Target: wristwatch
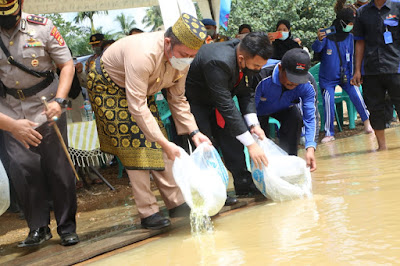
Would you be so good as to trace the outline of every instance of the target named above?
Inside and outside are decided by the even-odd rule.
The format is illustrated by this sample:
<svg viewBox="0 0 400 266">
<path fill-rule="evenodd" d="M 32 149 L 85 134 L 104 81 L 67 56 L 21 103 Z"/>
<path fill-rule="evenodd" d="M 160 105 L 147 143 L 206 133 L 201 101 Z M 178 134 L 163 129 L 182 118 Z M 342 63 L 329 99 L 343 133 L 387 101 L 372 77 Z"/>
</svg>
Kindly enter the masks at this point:
<svg viewBox="0 0 400 266">
<path fill-rule="evenodd" d="M 190 138 L 193 138 L 193 136 L 200 132 L 197 128 L 196 130 L 192 131 L 189 135 Z"/>
<path fill-rule="evenodd" d="M 249 126 L 250 130 L 251 129 L 257 126 L 261 126 L 260 125 L 259 123 L 256 123 Z"/>
<path fill-rule="evenodd" d="M 54 101 L 58 103 L 62 108 L 65 108 L 70 107 L 70 101 L 66 99 L 62 98 L 55 98 Z"/>
</svg>

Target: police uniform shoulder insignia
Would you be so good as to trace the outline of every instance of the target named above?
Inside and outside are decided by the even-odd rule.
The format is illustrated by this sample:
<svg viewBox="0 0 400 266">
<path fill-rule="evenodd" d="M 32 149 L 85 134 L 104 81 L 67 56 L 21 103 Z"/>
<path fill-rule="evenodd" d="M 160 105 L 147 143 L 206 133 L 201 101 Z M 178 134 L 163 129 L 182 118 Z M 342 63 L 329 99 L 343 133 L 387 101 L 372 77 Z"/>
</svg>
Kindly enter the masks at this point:
<svg viewBox="0 0 400 266">
<path fill-rule="evenodd" d="M 65 44 L 65 42 L 63 38 L 59 32 L 56 26 L 53 26 L 52 30 L 51 31 L 50 35 L 54 37 L 54 39 L 58 42 L 60 46 L 64 46 Z"/>
<path fill-rule="evenodd" d="M 28 15 L 27 17 L 27 21 L 31 23 L 43 25 L 46 25 L 48 21 L 48 19 L 46 18 L 34 15 Z"/>
</svg>

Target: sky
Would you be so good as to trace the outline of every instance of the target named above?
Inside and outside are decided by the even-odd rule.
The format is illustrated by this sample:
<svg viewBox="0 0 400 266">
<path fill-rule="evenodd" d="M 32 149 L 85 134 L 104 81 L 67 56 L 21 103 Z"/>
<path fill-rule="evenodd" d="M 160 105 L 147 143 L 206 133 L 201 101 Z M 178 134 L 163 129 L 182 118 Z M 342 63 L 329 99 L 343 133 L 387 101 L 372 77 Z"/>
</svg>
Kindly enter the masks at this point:
<svg viewBox="0 0 400 266">
<path fill-rule="evenodd" d="M 94 16 L 94 22 L 95 28 L 103 27 L 103 32 L 109 32 L 111 33 L 119 31 L 119 27 L 118 22 L 115 21 L 116 17 L 122 13 L 126 16 L 130 16 L 134 18 L 136 22 L 136 27 L 141 29 L 145 31 L 150 29 L 146 29 L 142 23 L 142 20 L 146 13 L 146 8 L 131 8 L 133 9 L 113 10 L 108 11 L 108 15 L 103 14 Z M 68 21 L 72 22 L 77 13 L 75 11 L 70 13 L 62 13 L 63 18 Z M 90 21 L 86 20 L 82 25 L 90 27 Z"/>
</svg>

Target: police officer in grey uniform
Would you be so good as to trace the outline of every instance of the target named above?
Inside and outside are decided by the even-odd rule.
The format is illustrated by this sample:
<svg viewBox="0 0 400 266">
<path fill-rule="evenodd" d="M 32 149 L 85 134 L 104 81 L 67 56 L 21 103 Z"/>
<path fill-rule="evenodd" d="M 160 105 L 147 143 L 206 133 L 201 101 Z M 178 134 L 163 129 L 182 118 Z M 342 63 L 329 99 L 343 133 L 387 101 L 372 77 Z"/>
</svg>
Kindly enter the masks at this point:
<svg viewBox="0 0 400 266">
<path fill-rule="evenodd" d="M 55 132 L 50 122 L 55 120 L 66 142 L 66 123 L 65 108 L 67 103 L 66 99 L 70 88 L 74 72 L 73 62 L 68 48 L 59 32 L 50 20 L 33 15 L 22 13 L 23 0 L 5 0 L 0 2 L 0 78 L 1 82 L 0 95 L 0 113 L 9 119 L 16 120 L 29 120 L 41 136 L 40 145 L 37 140 L 27 141 L 22 141 L 11 131 L 4 133 L 5 148 L 10 158 L 10 177 L 14 185 L 23 208 L 30 231 L 27 238 L 18 245 L 21 247 L 38 245 L 52 237 L 49 227 L 50 219 L 48 200 L 53 200 L 58 233 L 61 239 L 61 244 L 66 246 L 78 243 L 79 239 L 76 233 L 76 223 L 75 218 L 77 206 L 76 199 L 74 174 Z M 46 111 L 41 100 L 42 95 L 46 97 L 49 102 Z M 59 79 L 54 73 L 55 68 L 54 64 L 61 70 Z"/>
</svg>

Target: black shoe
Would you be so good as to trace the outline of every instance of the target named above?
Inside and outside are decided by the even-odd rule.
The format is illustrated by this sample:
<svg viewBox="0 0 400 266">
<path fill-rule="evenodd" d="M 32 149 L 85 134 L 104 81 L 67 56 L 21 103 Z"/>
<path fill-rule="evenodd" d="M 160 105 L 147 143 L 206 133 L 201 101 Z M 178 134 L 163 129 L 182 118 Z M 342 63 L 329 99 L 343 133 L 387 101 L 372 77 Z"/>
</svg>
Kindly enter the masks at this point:
<svg viewBox="0 0 400 266">
<path fill-rule="evenodd" d="M 34 230 L 30 230 L 30 231 L 27 238 L 22 242 L 21 241 L 18 245 L 18 247 L 26 247 L 35 246 L 39 245 L 45 241 L 46 241 L 52 238 L 52 235 L 50 230 L 49 227 L 45 226 L 47 227 L 42 227 Z"/>
<path fill-rule="evenodd" d="M 238 202 L 237 198 L 233 197 L 227 196 L 227 198 L 225 202 L 225 206 L 231 206 L 237 203 L 238 203 Z"/>
<path fill-rule="evenodd" d="M 191 210 L 189 206 L 185 203 L 182 204 L 176 207 L 169 210 L 169 216 L 170 218 L 183 217 L 188 217 L 190 216 L 190 212 Z"/>
<path fill-rule="evenodd" d="M 244 189 L 242 188 L 235 188 L 235 192 L 238 197 L 241 198 L 251 198 L 258 197 L 263 195 L 255 186 L 253 183 L 252 185 L 251 185 Z"/>
<path fill-rule="evenodd" d="M 74 245 L 80 242 L 78 235 L 75 233 L 68 233 L 60 235 L 61 243 L 59 243 L 63 246 L 69 246 Z"/>
<path fill-rule="evenodd" d="M 168 219 L 164 217 L 159 213 L 156 213 L 148 217 L 141 219 L 141 223 L 142 227 L 149 229 L 153 229 L 155 230 L 163 228 L 168 226 L 171 224 L 169 219 Z"/>
</svg>

